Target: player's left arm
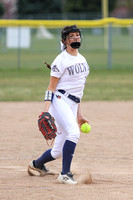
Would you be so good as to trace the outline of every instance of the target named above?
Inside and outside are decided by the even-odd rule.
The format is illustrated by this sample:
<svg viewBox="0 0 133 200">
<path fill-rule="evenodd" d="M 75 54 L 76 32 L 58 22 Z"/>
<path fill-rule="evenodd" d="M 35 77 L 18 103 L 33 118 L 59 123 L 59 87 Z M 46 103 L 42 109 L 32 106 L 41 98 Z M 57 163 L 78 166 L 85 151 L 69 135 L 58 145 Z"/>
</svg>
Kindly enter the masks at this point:
<svg viewBox="0 0 133 200">
<path fill-rule="evenodd" d="M 81 107 L 80 103 L 78 104 L 77 117 L 78 123 L 81 128 L 81 126 L 82 124 L 87 122 L 88 123 L 89 123 L 88 119 L 84 117 L 81 111 Z"/>
</svg>

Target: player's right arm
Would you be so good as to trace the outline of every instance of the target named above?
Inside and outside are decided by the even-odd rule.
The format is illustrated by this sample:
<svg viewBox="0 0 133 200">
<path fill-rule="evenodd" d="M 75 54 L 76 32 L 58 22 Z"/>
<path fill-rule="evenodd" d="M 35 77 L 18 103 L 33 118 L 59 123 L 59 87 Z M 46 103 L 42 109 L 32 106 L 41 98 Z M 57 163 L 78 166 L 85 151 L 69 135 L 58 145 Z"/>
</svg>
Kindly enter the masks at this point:
<svg viewBox="0 0 133 200">
<path fill-rule="evenodd" d="M 82 124 L 87 122 L 88 123 L 89 123 L 88 119 L 87 119 L 82 115 L 80 103 L 78 104 L 77 117 L 78 123 L 81 128 L 81 126 Z"/>
<path fill-rule="evenodd" d="M 48 87 L 47 90 L 48 91 L 50 91 L 54 93 L 58 83 L 59 79 L 59 78 L 52 76 L 50 78 L 50 82 Z M 44 112 L 48 112 L 51 102 L 52 101 L 45 101 L 44 104 Z"/>
</svg>

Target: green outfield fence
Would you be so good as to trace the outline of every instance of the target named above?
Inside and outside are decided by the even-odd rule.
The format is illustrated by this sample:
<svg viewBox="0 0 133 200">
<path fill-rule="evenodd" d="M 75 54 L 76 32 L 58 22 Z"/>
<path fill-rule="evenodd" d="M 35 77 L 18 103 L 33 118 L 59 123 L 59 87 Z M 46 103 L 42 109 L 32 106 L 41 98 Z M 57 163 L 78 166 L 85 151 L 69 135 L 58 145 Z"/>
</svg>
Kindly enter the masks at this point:
<svg viewBox="0 0 133 200">
<path fill-rule="evenodd" d="M 17 69 L 26 68 L 38 68 L 42 67 L 42 61 L 45 60 L 50 64 L 60 51 L 60 32 L 63 26 L 75 24 L 82 29 L 82 45 L 80 51 L 86 58 L 89 64 L 92 68 L 97 69 L 102 69 L 109 68 L 107 69 L 118 68 L 133 69 L 133 19 L 127 19 L 105 18 L 107 19 L 93 20 L 3 20 L 5 19 L 0 20 L 0 68 L 19 68 Z"/>
</svg>

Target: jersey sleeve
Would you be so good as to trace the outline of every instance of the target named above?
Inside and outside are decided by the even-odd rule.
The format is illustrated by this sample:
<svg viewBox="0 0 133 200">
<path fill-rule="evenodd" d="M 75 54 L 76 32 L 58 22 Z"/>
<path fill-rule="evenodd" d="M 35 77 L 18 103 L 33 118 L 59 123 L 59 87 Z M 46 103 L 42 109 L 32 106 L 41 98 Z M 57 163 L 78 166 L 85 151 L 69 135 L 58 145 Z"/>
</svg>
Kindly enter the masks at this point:
<svg viewBox="0 0 133 200">
<path fill-rule="evenodd" d="M 62 59 L 59 57 L 57 57 L 53 62 L 51 65 L 51 70 L 50 75 L 55 77 L 60 78 L 64 71 L 64 66 L 63 68 L 64 64 L 62 63 Z"/>
</svg>

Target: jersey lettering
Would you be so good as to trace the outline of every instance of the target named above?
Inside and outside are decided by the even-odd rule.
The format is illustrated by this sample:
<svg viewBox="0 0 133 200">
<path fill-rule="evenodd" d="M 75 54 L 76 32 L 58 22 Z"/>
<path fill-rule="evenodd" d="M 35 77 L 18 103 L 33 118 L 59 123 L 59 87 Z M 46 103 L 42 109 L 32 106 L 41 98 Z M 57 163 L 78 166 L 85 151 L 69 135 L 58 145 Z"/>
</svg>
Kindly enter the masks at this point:
<svg viewBox="0 0 133 200">
<path fill-rule="evenodd" d="M 88 70 L 88 65 L 87 65 L 84 63 L 79 63 L 74 65 L 73 65 L 67 68 L 68 72 L 70 76 L 76 74 L 82 73 Z"/>
<path fill-rule="evenodd" d="M 74 65 L 71 66 L 67 68 L 67 69 L 69 73 L 69 75 L 74 75 Z"/>
<path fill-rule="evenodd" d="M 52 71 L 55 72 L 59 72 L 59 70 L 55 64 L 52 68 Z"/>
</svg>

